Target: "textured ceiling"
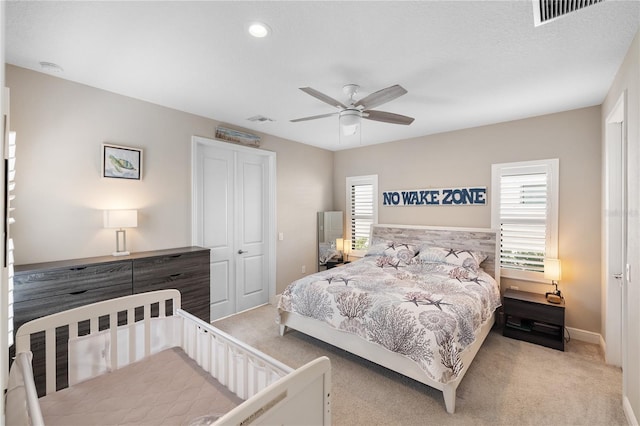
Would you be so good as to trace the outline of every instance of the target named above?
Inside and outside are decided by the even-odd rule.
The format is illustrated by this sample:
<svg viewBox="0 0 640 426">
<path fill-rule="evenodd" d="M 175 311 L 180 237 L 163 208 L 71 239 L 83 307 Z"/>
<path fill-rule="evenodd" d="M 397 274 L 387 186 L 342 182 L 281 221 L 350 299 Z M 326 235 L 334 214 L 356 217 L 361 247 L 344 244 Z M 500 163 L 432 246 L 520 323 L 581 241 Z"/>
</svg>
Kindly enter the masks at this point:
<svg viewBox="0 0 640 426">
<path fill-rule="evenodd" d="M 531 1 L 332 2 L 205 2 L 115 2 L 10 1 L 6 3 L 6 62 L 42 72 L 39 61 L 55 62 L 65 70 L 55 76 L 221 121 L 232 127 L 250 129 L 333 150 L 359 145 L 360 141 L 339 141 L 338 117 L 295 123 L 291 119 L 333 112 L 333 108 L 299 90 L 307 85 L 345 103 L 342 86 L 350 82 L 362 86 L 356 99 L 393 84 L 401 84 L 409 93 L 375 109 L 416 117 L 410 127 L 363 120 L 361 138 L 363 146 L 601 104 L 640 24 L 640 1 L 608 0 L 535 28 Z M 257 20 L 268 23 L 273 32 L 267 39 L 255 39 L 246 34 L 247 23 Z M 260 114 L 276 121 L 260 123 L 246 120 Z"/>
</svg>

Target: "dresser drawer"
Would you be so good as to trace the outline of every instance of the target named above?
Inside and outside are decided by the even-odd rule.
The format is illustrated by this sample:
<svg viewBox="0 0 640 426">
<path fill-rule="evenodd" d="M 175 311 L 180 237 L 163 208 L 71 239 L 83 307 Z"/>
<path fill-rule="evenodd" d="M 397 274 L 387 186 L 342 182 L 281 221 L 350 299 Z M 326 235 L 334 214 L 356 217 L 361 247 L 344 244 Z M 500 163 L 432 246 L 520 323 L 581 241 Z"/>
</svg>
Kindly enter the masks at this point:
<svg viewBox="0 0 640 426">
<path fill-rule="evenodd" d="M 209 250 L 196 252 L 133 260 L 133 292 L 138 293 L 170 288 L 175 288 L 181 292 L 182 309 L 208 322 L 210 318 L 210 295 Z"/>
<path fill-rule="evenodd" d="M 27 300 L 14 303 L 14 319 L 16 331 L 20 325 L 31 320 L 55 313 L 97 302 L 119 297 L 127 296 L 131 294 L 131 283 L 124 283 L 101 288 L 91 288 L 72 294 L 56 294 L 46 298 Z"/>
<path fill-rule="evenodd" d="M 85 265 L 76 267 L 53 269 L 42 271 L 16 273 L 14 277 L 14 301 L 16 305 L 22 302 L 53 298 L 60 302 L 60 297 L 81 295 L 95 289 L 123 285 L 129 285 L 129 295 L 131 291 L 131 280 L 132 268 L 130 262 L 116 262 L 96 265 Z M 61 310 L 70 308 L 66 304 L 60 304 Z M 41 303 L 49 303 L 48 300 Z"/>
<path fill-rule="evenodd" d="M 184 274 L 202 272 L 202 266 L 209 263 L 209 254 L 207 250 L 200 252 L 178 254 L 141 259 L 135 259 L 133 262 L 133 277 L 134 283 L 157 279 L 162 280 L 174 278 L 178 277 L 178 274 Z"/>
</svg>

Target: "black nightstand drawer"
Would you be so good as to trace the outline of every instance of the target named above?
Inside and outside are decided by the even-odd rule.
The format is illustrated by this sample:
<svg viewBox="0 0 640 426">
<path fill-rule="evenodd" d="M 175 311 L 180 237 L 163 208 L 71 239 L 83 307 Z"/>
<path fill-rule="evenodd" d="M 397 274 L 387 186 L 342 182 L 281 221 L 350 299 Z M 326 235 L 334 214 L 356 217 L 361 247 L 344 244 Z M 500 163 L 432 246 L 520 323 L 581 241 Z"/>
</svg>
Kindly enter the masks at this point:
<svg viewBox="0 0 640 426">
<path fill-rule="evenodd" d="M 512 315 L 537 321 L 560 325 L 564 325 L 564 309 L 560 309 L 556 306 L 542 305 L 538 303 L 512 299 L 504 305 L 504 311 L 505 315 Z"/>
</svg>

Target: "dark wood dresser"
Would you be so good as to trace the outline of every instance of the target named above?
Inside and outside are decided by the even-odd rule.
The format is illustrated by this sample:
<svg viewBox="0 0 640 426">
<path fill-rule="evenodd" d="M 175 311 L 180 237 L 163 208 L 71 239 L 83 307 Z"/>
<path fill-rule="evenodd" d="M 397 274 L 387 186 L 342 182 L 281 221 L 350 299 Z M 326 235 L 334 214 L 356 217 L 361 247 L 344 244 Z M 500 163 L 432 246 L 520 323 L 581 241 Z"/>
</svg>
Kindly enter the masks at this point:
<svg viewBox="0 0 640 426">
<path fill-rule="evenodd" d="M 105 256 L 15 266 L 14 283 L 14 331 L 30 320 L 72 308 L 118 297 L 150 291 L 175 288 L 182 293 L 182 309 L 210 323 L 210 250 L 199 247 L 180 248 L 133 253 L 123 257 Z M 66 352 L 67 330 L 60 330 L 57 337 L 58 351 Z M 66 368 L 58 370 L 57 389 L 67 387 Z M 44 349 L 44 343 L 32 335 L 32 349 L 35 361 L 36 352 Z M 34 375 L 39 376 L 44 375 L 44 365 L 40 366 L 34 362 Z M 43 382 L 36 377 L 36 383 L 41 396 L 44 390 Z"/>
</svg>

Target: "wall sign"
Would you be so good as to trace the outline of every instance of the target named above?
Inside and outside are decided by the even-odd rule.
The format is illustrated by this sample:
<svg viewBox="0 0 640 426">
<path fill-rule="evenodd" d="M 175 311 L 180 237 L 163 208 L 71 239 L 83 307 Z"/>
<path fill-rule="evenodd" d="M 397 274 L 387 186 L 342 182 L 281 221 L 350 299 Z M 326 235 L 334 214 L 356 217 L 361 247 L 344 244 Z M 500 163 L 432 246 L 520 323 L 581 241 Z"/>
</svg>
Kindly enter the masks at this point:
<svg viewBox="0 0 640 426">
<path fill-rule="evenodd" d="M 486 205 L 486 187 L 467 187 L 463 188 L 430 189 L 412 190 L 383 191 L 383 198 L 383 206 L 418 206 L 441 205 Z"/>
</svg>

